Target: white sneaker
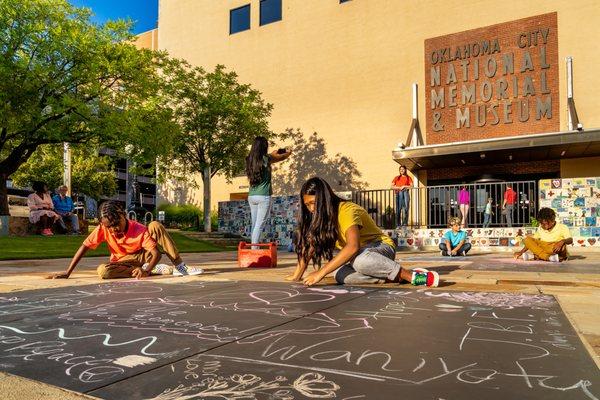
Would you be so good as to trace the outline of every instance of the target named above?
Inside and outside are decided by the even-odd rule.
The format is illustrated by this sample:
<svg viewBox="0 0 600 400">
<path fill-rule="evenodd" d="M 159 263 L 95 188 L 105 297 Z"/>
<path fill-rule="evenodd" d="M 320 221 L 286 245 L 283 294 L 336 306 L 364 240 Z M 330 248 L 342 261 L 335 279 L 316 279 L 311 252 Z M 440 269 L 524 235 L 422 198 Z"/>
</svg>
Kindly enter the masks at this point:
<svg viewBox="0 0 600 400">
<path fill-rule="evenodd" d="M 558 254 L 553 254 L 549 257 L 549 261 L 552 262 L 558 263 L 560 260 Z"/>
<path fill-rule="evenodd" d="M 522 259 L 525 261 L 529 261 L 534 259 L 533 255 L 532 255 L 527 252 L 526 252 L 522 254 Z"/>
<path fill-rule="evenodd" d="M 202 268 L 198 267 L 187 266 L 185 263 L 182 263 L 178 265 L 173 269 L 173 275 L 176 276 L 188 276 L 199 275 L 203 273 L 204 272 Z"/>
<path fill-rule="evenodd" d="M 154 275 L 170 275 L 173 273 L 173 269 L 174 268 L 169 265 L 165 264 L 156 264 L 149 274 Z"/>
</svg>

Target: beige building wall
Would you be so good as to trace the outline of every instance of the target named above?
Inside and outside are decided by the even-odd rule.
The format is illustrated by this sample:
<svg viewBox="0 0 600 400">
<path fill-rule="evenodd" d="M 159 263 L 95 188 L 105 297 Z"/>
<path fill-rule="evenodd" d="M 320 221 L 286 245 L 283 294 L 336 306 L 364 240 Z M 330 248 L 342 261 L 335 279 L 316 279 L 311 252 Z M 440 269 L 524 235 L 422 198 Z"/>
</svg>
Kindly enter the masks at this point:
<svg viewBox="0 0 600 400">
<path fill-rule="evenodd" d="M 543 2 L 527 0 L 506 0 L 502 2 L 454 0 L 354 0 L 341 4 L 336 0 L 283 0 L 282 21 L 259 27 L 259 0 L 160 0 L 158 46 L 173 55 L 209 69 L 220 63 L 237 72 L 241 82 L 249 83 L 262 92 L 265 99 L 275 105 L 269 126 L 276 132 L 289 127 L 301 129 L 306 136 L 315 131 L 326 140 L 329 154 L 341 153 L 353 159 L 371 189 L 387 188 L 397 171 L 391 152 L 398 142 L 404 142 L 411 122 L 411 83 L 419 83 L 419 117 L 424 130 L 425 123 L 424 84 L 424 39 L 555 11 L 558 15 L 560 79 L 560 127 L 566 130 L 566 78 L 565 57 L 573 55 L 575 82 L 574 91 L 578 114 L 585 127 L 600 127 L 600 97 L 597 92 L 600 87 L 600 76 L 597 72 L 600 56 L 596 49 L 600 17 L 600 3 L 596 0 L 551 0 Z M 229 36 L 229 10 L 251 3 L 251 29 Z M 229 200 L 229 193 L 246 191 L 246 178 L 237 178 L 230 185 L 218 177 L 213 180 L 213 201 Z"/>
<path fill-rule="evenodd" d="M 144 48 L 154 50 L 158 50 L 158 29 L 154 29 L 149 31 L 142 33 L 136 36 L 135 45 L 140 48 Z"/>
<path fill-rule="evenodd" d="M 561 178 L 592 177 L 600 177 L 600 157 L 585 157 L 587 158 L 567 159 L 561 160 L 560 171 L 561 169 Z"/>
</svg>

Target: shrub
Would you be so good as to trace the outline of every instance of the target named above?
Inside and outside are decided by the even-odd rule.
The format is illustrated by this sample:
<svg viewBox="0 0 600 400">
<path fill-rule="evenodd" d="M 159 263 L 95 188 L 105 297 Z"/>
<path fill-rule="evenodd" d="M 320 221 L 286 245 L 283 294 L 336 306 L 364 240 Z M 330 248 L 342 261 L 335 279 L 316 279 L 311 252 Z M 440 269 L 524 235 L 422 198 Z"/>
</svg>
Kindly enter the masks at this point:
<svg viewBox="0 0 600 400">
<path fill-rule="evenodd" d="M 198 230 L 203 229 L 203 213 L 201 209 L 196 206 L 190 204 L 182 205 L 163 204 L 158 207 L 158 211 L 165 211 L 165 220 L 164 222 L 165 226 L 172 228 L 177 228 L 185 230 Z M 218 227 L 218 213 L 215 212 L 211 212 L 211 222 L 212 230 L 216 231 Z"/>
<path fill-rule="evenodd" d="M 159 211 L 165 211 L 165 219 L 164 223 L 167 227 L 176 228 L 180 228 L 182 229 L 197 226 L 202 219 L 203 215 L 202 211 L 197 207 L 193 205 L 179 205 L 163 204 L 158 207 Z"/>
</svg>

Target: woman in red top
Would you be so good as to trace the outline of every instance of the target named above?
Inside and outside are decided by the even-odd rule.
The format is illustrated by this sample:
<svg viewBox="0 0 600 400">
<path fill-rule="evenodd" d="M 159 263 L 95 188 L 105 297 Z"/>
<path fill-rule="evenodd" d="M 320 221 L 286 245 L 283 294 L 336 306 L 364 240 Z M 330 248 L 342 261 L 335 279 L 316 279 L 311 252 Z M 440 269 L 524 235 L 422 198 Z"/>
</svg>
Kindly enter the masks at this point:
<svg viewBox="0 0 600 400">
<path fill-rule="evenodd" d="M 413 182 L 411 178 L 407 173 L 407 168 L 403 165 L 399 165 L 399 175 L 395 177 L 392 182 L 391 188 L 395 190 L 396 194 L 396 209 L 398 225 L 401 226 L 408 226 L 408 217 L 410 206 L 410 189 L 412 186 Z M 402 210 L 404 210 L 404 214 L 402 216 Z"/>
</svg>

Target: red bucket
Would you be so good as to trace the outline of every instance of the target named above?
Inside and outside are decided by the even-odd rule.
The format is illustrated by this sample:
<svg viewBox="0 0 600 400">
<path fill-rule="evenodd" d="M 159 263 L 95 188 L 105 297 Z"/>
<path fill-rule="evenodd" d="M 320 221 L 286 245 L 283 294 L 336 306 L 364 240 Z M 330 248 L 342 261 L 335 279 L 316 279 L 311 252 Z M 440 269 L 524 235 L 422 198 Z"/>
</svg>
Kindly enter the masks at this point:
<svg viewBox="0 0 600 400">
<path fill-rule="evenodd" d="M 267 243 L 251 244 L 244 242 L 240 242 L 238 246 L 238 266 L 242 268 L 273 268 L 277 266 L 277 247 L 276 243 Z M 252 246 L 257 246 L 257 249 L 252 249 Z"/>
</svg>

